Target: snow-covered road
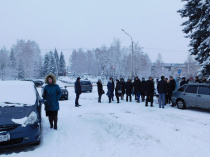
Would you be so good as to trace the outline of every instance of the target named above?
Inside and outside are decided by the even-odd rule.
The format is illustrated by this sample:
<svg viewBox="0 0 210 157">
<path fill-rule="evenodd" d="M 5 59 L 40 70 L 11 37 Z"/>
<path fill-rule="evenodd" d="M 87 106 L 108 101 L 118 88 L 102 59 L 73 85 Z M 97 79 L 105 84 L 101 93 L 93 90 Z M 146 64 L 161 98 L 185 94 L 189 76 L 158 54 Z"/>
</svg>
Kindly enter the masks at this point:
<svg viewBox="0 0 210 157">
<path fill-rule="evenodd" d="M 68 89 L 70 94 L 68 101 L 60 101 L 60 106 L 58 126 L 57 132 L 49 128 L 48 120 L 43 110 L 42 115 L 43 121 L 42 128 L 43 126 L 42 141 L 40 146 L 32 148 L 28 150 L 28 147 L 18 152 L 13 152 L 13 148 L 9 150 L 9 154 L 7 156 L 8 151 L 4 152 L 0 157 L 30 157 L 40 156 L 47 157 L 142 157 L 209 157 L 210 155 L 209 149 L 210 143 L 210 113 L 206 111 L 186 110 L 180 110 L 176 108 L 171 108 L 168 104 L 165 109 L 159 109 L 156 103 L 154 108 L 148 107 L 146 108 L 143 103 L 128 102 L 122 101 L 118 105 L 115 101 L 109 105 L 107 95 L 103 95 L 101 104 L 97 104 L 97 94 L 96 87 L 94 87 L 93 93 L 85 93 L 81 95 L 80 101 L 81 107 L 77 108 L 74 107 L 74 103 L 75 95 L 72 87 Z"/>
</svg>

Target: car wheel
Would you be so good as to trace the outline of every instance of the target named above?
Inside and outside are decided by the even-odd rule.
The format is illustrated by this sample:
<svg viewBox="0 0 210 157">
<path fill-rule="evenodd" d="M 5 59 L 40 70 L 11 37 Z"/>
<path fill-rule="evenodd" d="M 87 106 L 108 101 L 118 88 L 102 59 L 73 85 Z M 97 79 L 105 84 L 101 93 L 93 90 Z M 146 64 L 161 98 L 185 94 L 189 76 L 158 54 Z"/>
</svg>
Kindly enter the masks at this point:
<svg viewBox="0 0 210 157">
<path fill-rule="evenodd" d="M 92 89 L 90 92 L 92 93 Z"/>
<path fill-rule="evenodd" d="M 185 109 L 186 108 L 185 104 L 183 100 L 179 99 L 178 101 L 177 99 L 177 107 L 180 109 Z"/>
<path fill-rule="evenodd" d="M 68 100 L 68 96 L 67 98 L 64 99 L 67 100 Z"/>
</svg>

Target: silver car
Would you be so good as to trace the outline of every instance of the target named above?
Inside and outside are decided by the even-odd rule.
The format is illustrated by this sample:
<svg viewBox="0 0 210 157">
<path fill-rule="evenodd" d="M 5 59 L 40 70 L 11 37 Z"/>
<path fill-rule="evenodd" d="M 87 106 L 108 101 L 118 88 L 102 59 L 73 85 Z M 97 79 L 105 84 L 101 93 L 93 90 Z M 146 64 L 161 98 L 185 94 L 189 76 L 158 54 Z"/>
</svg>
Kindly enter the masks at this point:
<svg viewBox="0 0 210 157">
<path fill-rule="evenodd" d="M 187 107 L 195 107 L 207 109 L 210 109 L 210 84 L 200 83 L 196 83 L 194 84 L 186 84 L 182 86 L 178 89 L 173 92 L 172 97 L 172 103 L 175 104 L 176 104 L 179 109 L 184 109 Z"/>
</svg>

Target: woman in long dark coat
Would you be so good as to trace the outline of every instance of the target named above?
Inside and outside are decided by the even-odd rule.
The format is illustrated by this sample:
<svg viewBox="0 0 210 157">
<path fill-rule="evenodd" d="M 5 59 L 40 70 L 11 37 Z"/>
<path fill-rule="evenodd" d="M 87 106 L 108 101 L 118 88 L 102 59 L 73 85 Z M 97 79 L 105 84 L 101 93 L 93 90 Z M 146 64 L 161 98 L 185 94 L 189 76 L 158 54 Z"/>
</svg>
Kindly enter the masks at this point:
<svg viewBox="0 0 210 157">
<path fill-rule="evenodd" d="M 98 93 L 99 98 L 98 99 L 98 103 L 101 103 L 101 99 L 103 92 L 103 86 L 100 79 L 99 79 L 97 83 Z"/>
<path fill-rule="evenodd" d="M 116 83 L 115 94 L 117 101 L 118 104 L 119 102 L 119 96 L 121 96 L 122 92 L 122 86 L 120 82 L 118 81 L 120 80 L 116 80 Z"/>
<path fill-rule="evenodd" d="M 51 128 L 53 128 L 53 126 L 55 130 L 57 130 L 58 112 L 59 108 L 59 104 L 58 100 L 60 99 L 61 95 L 61 91 L 59 87 L 56 83 L 56 79 L 54 75 L 53 74 L 49 74 L 45 79 L 45 83 L 48 84 L 44 87 L 43 92 L 43 96 L 42 94 L 44 101 L 46 113 L 46 117 L 47 116 L 49 117 L 50 127 Z M 54 125 L 53 123 L 54 121 Z"/>
</svg>

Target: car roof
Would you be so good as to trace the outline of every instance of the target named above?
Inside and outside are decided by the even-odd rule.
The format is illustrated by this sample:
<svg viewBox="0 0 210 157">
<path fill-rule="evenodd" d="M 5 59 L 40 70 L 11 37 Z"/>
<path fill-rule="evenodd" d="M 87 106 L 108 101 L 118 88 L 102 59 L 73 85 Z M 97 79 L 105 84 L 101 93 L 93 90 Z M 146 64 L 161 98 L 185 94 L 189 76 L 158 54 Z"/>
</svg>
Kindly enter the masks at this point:
<svg viewBox="0 0 210 157">
<path fill-rule="evenodd" d="M 184 84 L 187 85 L 193 85 L 191 86 L 195 85 L 202 86 L 200 85 L 204 86 L 202 85 L 206 86 L 210 86 L 210 83 L 194 83 L 192 84 Z"/>
</svg>

